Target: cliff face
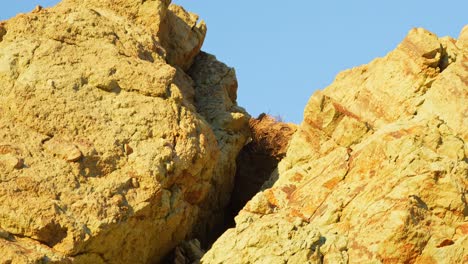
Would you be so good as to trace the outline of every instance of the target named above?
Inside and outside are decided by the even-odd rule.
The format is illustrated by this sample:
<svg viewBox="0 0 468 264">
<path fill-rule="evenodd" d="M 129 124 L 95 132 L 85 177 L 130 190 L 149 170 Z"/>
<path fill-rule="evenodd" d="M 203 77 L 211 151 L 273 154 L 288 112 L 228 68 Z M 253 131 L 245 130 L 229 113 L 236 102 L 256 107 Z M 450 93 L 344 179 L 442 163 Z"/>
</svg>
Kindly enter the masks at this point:
<svg viewBox="0 0 468 264">
<path fill-rule="evenodd" d="M 249 137 L 248 114 L 236 104 L 237 84 L 234 71 L 210 55 L 199 52 L 206 32 L 206 25 L 195 15 L 165 0 L 136 1 L 65 0 L 51 9 L 38 8 L 33 12 L 0 23 L 0 263 L 38 263 L 46 262 L 69 263 L 153 263 L 158 261 L 181 241 L 189 237 L 203 238 L 221 216 L 232 189 L 235 170 L 235 158 Z"/>
<path fill-rule="evenodd" d="M 293 137 L 285 159 L 279 164 L 278 173 L 271 176 L 279 178 L 271 187 L 259 193 L 247 204 L 236 218 L 236 227 L 225 232 L 202 259 L 203 263 L 468 263 L 468 205 L 467 201 L 468 175 L 468 29 L 466 26 L 458 40 L 438 37 L 424 29 L 413 29 L 399 46 L 383 58 L 376 59 L 369 64 L 348 70 L 338 75 L 334 83 L 311 97 L 304 112 L 304 120 Z"/>
<path fill-rule="evenodd" d="M 204 253 L 201 247 L 208 245 L 227 221 L 226 210 L 236 211 L 246 200 L 250 200 L 236 218 L 236 226 L 224 233 L 202 259 L 204 263 L 468 263 L 468 117 L 468 26 L 463 30 L 458 39 L 440 38 L 423 29 L 413 29 L 400 45 L 385 57 L 339 74 L 333 84 L 312 96 L 304 112 L 304 122 L 298 127 L 280 123 L 266 116 L 254 120 L 236 103 L 237 87 L 235 71 L 209 54 L 200 51 L 207 29 L 197 16 L 166 0 L 64 0 L 54 8 L 42 9 L 0 23 L 0 263 L 158 263 L 171 251 L 170 259 L 177 263 L 196 262 Z"/>
</svg>

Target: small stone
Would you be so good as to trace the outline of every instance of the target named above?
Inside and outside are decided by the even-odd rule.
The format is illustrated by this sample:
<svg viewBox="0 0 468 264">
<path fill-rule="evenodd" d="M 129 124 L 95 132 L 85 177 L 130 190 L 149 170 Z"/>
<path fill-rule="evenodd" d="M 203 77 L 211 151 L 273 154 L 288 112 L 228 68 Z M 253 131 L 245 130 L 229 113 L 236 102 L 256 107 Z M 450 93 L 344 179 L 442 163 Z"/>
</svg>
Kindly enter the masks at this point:
<svg viewBox="0 0 468 264">
<path fill-rule="evenodd" d="M 124 145 L 125 154 L 128 155 L 132 154 L 133 152 L 133 148 L 131 147 L 127 144 Z"/>
<path fill-rule="evenodd" d="M 1 164 L 8 169 L 12 170 L 15 169 L 20 169 L 22 168 L 24 164 L 23 159 L 17 157 L 11 154 L 6 154 L 4 155 L 0 155 L 0 164 Z"/>
<path fill-rule="evenodd" d="M 70 162 L 75 162 L 81 159 L 82 158 L 82 154 L 80 150 L 79 150 L 75 147 L 74 147 L 70 149 L 72 151 L 67 155 L 66 160 Z"/>
<path fill-rule="evenodd" d="M 131 181 L 132 186 L 135 188 L 139 188 L 140 184 L 139 185 L 138 179 L 134 178 L 132 178 Z"/>
<path fill-rule="evenodd" d="M 54 80 L 49 79 L 48 81 L 47 79 L 47 86 L 51 88 L 55 89 L 56 87 Z"/>
<path fill-rule="evenodd" d="M 54 155 L 62 158 L 66 160 L 66 161 L 73 162 L 79 161 L 82 157 L 82 153 L 75 145 L 64 140 L 52 138 L 44 143 L 44 149 L 48 152 Z"/>
<path fill-rule="evenodd" d="M 37 13 L 43 10 L 43 7 L 39 5 L 37 5 L 32 12 L 35 13 Z"/>
<path fill-rule="evenodd" d="M 19 169 L 23 168 L 24 164 L 24 160 L 20 158 L 17 158 L 17 161 L 15 167 L 14 165 L 14 169 Z"/>
</svg>

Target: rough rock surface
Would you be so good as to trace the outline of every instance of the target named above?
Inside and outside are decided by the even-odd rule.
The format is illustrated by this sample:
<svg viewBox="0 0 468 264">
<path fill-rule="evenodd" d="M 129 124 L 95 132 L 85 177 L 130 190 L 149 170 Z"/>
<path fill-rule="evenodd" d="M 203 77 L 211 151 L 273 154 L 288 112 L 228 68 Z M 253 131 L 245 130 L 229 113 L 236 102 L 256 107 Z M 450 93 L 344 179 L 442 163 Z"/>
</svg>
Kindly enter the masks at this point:
<svg viewBox="0 0 468 264">
<path fill-rule="evenodd" d="M 399 46 L 383 58 L 376 59 L 369 64 L 340 73 L 333 84 L 312 96 L 304 112 L 304 120 L 292 140 L 285 159 L 279 164 L 277 180 L 272 187 L 259 193 L 245 206 L 236 219 L 237 226 L 224 233 L 202 259 L 202 263 L 445 263 L 468 263 L 468 72 L 468 27 L 464 28 L 458 41 L 448 37 L 440 38 L 423 29 L 413 29 Z"/>
<path fill-rule="evenodd" d="M 188 241 L 184 241 L 175 248 L 161 263 L 176 264 L 192 264 L 199 263 L 201 259 L 205 253 L 205 251 L 201 249 L 201 243 L 196 239 Z"/>
<path fill-rule="evenodd" d="M 249 116 L 236 103 L 237 84 L 234 71 L 210 55 L 199 53 L 207 27 L 196 16 L 165 0 L 83 0 L 66 0 L 49 9 L 36 8 L 34 12 L 17 16 L 0 24 L 0 263 L 155 263 L 181 241 L 196 235 L 203 237 L 207 235 L 206 219 L 218 218 L 232 189 L 236 156 L 249 137 L 248 124 Z"/>
<path fill-rule="evenodd" d="M 205 119 L 211 127 L 214 134 L 218 140 L 218 149 L 220 153 L 213 169 L 210 181 L 212 188 L 209 189 L 204 203 L 200 205 L 201 211 L 194 233 L 205 248 L 214 239 L 213 235 L 217 235 L 212 231 L 226 221 L 226 206 L 228 205 L 234 185 L 234 181 L 236 169 L 236 157 L 242 148 L 250 137 L 249 122 L 250 117 L 243 109 L 236 105 L 237 93 L 237 81 L 234 69 L 228 67 L 224 64 L 216 60 L 215 56 L 202 52 L 195 58 L 194 63 L 188 72 L 195 83 L 195 103 L 197 110 Z"/>
<path fill-rule="evenodd" d="M 252 140 L 242 149 L 237 158 L 237 168 L 234 188 L 231 197 L 229 210 L 231 211 L 233 219 L 244 206 L 261 188 L 264 183 L 269 179 L 272 172 L 276 169 L 279 162 L 286 154 L 287 149 L 292 136 L 297 129 L 297 125 L 290 123 L 284 123 L 266 114 L 262 114 L 257 118 L 252 118 L 249 123 L 252 136 Z M 234 223 L 226 223 L 231 225 Z"/>
</svg>

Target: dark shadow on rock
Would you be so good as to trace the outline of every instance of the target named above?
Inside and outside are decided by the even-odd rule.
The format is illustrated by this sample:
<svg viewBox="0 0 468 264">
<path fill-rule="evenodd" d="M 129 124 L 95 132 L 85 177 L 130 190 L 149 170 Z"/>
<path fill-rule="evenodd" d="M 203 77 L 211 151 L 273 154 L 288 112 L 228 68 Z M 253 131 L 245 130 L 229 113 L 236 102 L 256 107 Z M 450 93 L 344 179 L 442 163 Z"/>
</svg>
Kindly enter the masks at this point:
<svg viewBox="0 0 468 264">
<path fill-rule="evenodd" d="M 285 123 L 281 122 L 270 116 L 262 113 L 257 119 L 251 119 L 249 123 L 252 134 L 252 141 L 243 148 L 237 159 L 237 169 L 234 188 L 228 210 L 229 220 L 226 224 L 226 229 L 235 226 L 234 218 L 245 205 L 261 188 L 264 183 L 268 180 L 280 161 L 286 154 L 287 148 L 290 140 L 297 128 L 295 124 Z"/>
</svg>

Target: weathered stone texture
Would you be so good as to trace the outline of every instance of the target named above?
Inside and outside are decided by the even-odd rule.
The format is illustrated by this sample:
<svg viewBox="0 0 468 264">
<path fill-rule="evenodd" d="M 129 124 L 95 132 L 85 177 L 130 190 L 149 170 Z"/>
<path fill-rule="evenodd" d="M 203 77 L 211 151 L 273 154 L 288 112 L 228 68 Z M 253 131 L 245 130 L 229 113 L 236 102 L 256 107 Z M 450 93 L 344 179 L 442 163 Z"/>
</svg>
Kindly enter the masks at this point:
<svg viewBox="0 0 468 264">
<path fill-rule="evenodd" d="M 252 118 L 249 122 L 252 136 L 252 140 L 242 149 L 237 158 L 237 168 L 234 188 L 231 197 L 229 210 L 233 218 L 244 206 L 261 188 L 276 168 L 279 162 L 286 154 L 287 149 L 292 136 L 297 129 L 297 125 L 290 123 L 285 123 L 273 117 L 266 114 L 262 114 L 257 118 Z M 233 220 L 228 224 L 233 225 Z"/>
<path fill-rule="evenodd" d="M 0 263 L 38 263 L 42 262 L 73 263 L 155 263 L 183 240 L 195 234 L 205 237 L 205 220 L 218 215 L 220 208 L 226 206 L 234 175 L 235 157 L 248 139 L 248 114 L 235 104 L 236 83 L 233 70 L 206 54 L 198 55 L 207 28 L 203 22 L 197 23 L 197 16 L 163 0 L 131 1 L 65 0 L 55 7 L 46 9 L 38 8 L 32 13 L 19 15 L 0 25 Z M 231 73 L 222 79 L 222 84 L 204 81 L 217 76 L 203 74 L 221 69 Z M 233 117 L 212 123 L 212 116 Z M 197 67 L 207 56 L 212 64 Z M 198 102 L 217 106 L 207 111 Z M 194 91 L 201 83 L 208 92 Z M 195 59 L 195 64 L 187 74 Z"/>
<path fill-rule="evenodd" d="M 468 65 L 465 27 L 458 41 L 450 38 L 440 38 L 423 29 L 413 29 L 399 46 L 386 56 L 339 74 L 333 84 L 312 96 L 304 112 L 304 120 L 292 140 L 285 159 L 280 162 L 276 181 L 272 187 L 257 194 L 244 208 L 236 218 L 236 227 L 224 233 L 202 259 L 202 263 L 444 263 L 468 263 L 468 205 L 467 201 L 468 173 Z"/>
</svg>

